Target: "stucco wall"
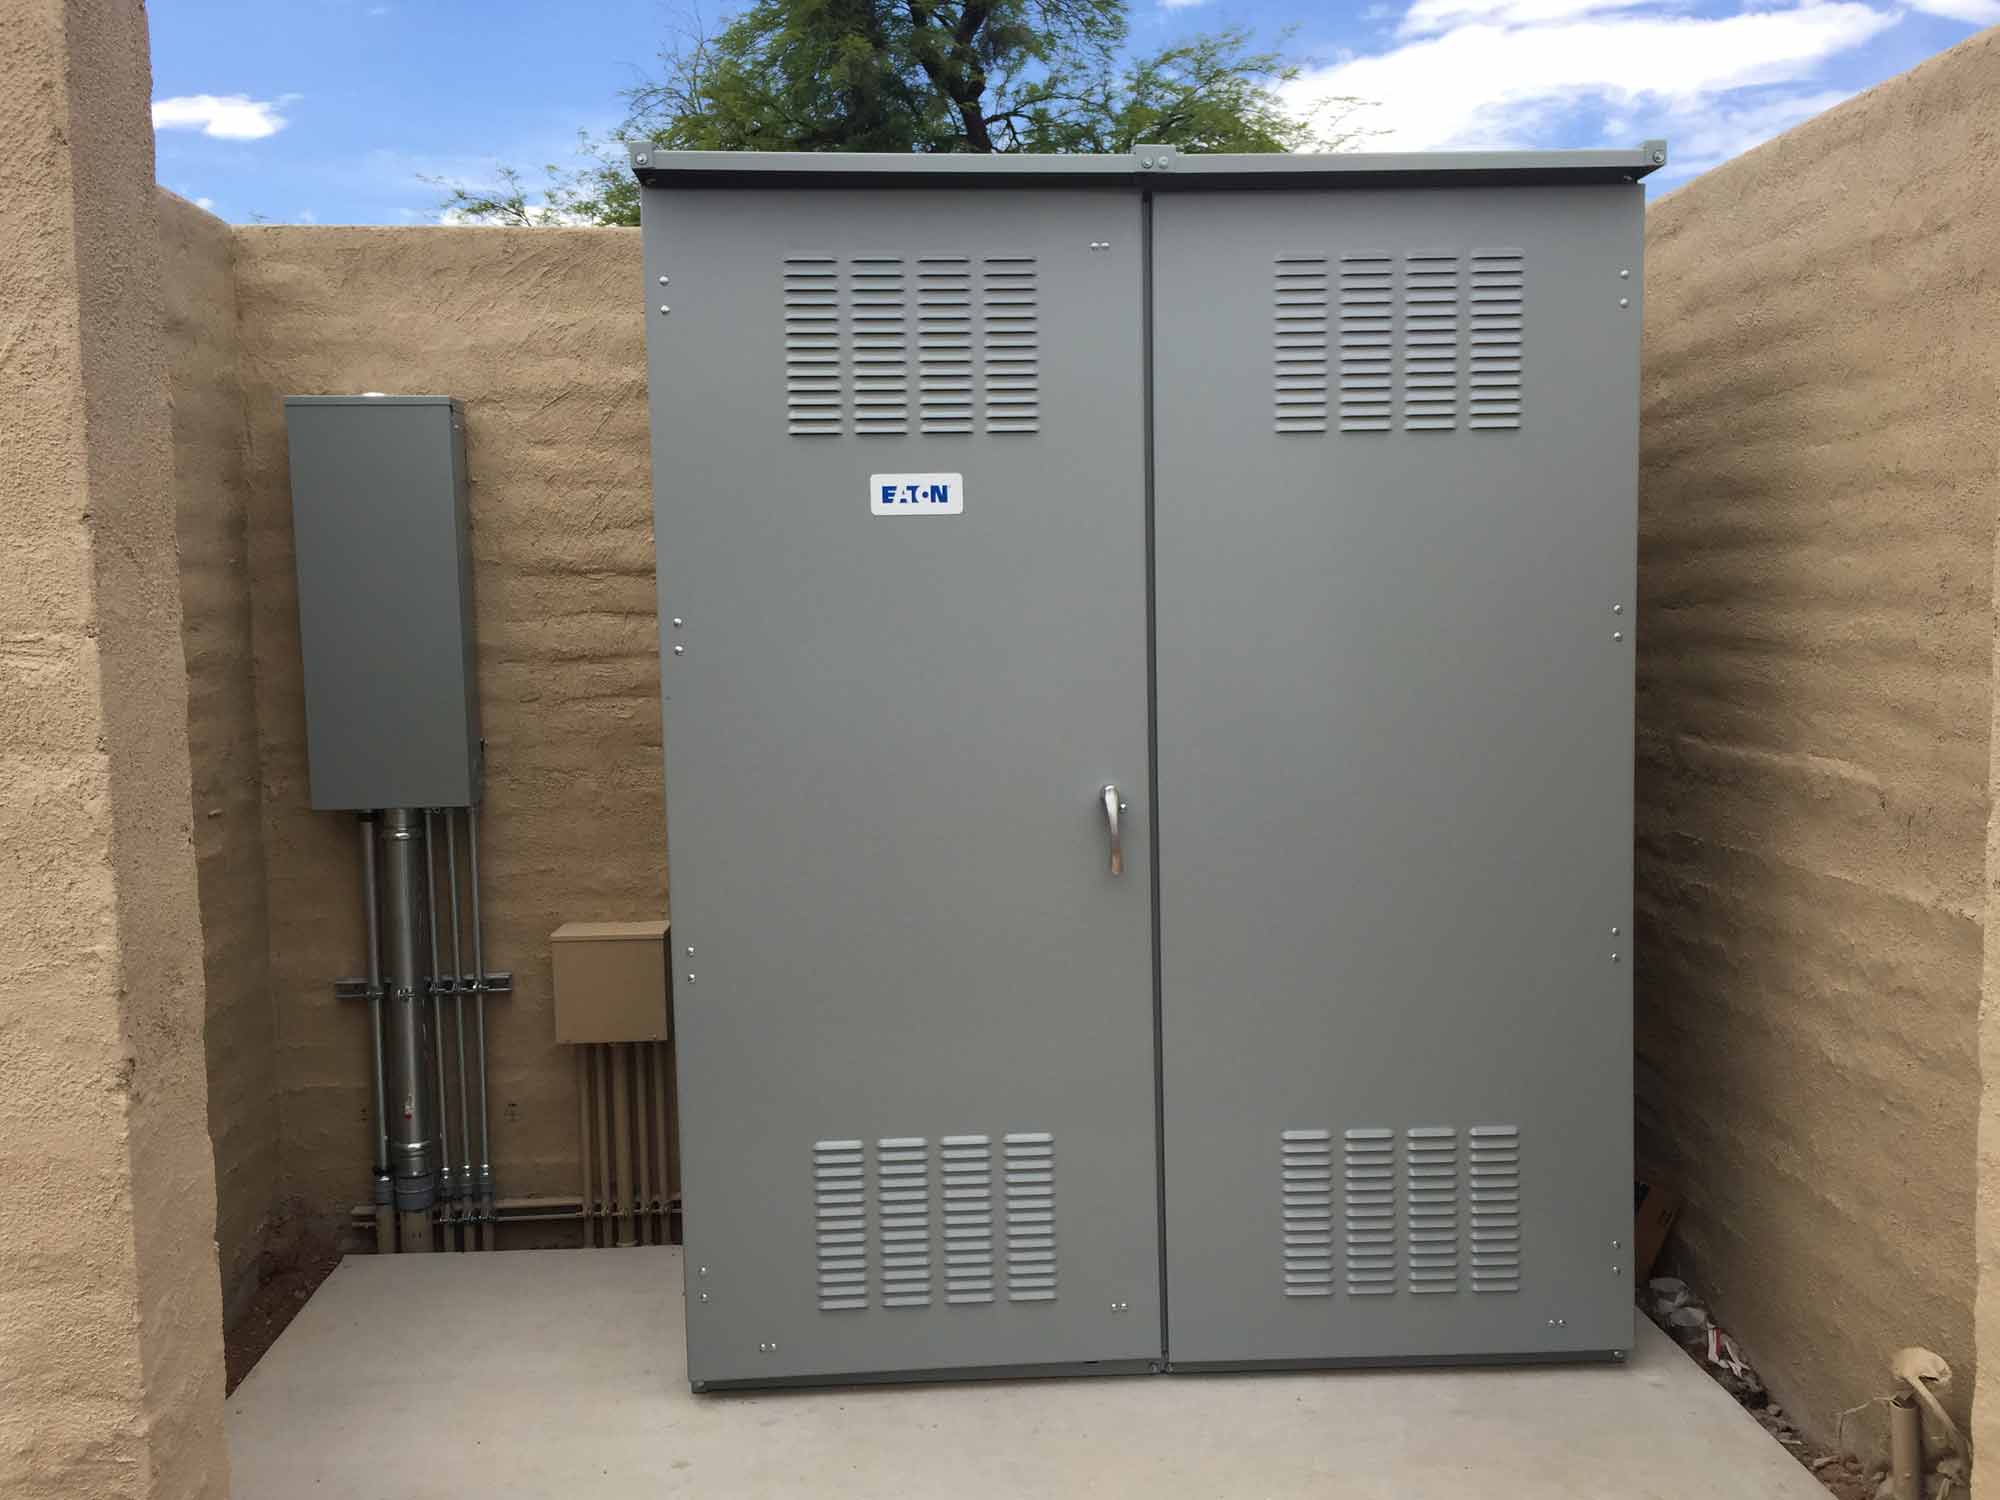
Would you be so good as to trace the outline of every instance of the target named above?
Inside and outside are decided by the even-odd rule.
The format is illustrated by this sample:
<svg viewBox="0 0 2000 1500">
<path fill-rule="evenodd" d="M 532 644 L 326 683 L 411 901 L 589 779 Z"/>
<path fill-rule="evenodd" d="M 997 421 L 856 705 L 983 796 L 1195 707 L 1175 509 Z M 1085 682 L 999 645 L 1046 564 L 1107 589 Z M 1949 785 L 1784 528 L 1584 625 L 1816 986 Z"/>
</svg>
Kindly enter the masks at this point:
<svg viewBox="0 0 2000 1500">
<path fill-rule="evenodd" d="M 283 396 L 378 390 L 456 395 L 465 401 L 481 706 L 488 758 L 482 848 L 489 967 L 514 970 L 515 993 L 489 1003 L 493 1159 L 501 1195 L 562 1193 L 577 1185 L 574 1062 L 553 1040 L 547 934 L 564 920 L 656 917 L 666 911 L 661 736 L 638 235 L 624 231 L 268 228 L 239 229 L 235 237 L 245 407 L 257 705 L 265 792 L 264 831 L 285 1189 L 324 1211 L 365 1199 L 370 1155 L 368 1050 L 362 1011 L 332 997 L 331 981 L 363 967 L 358 855 L 352 819 L 308 810 Z"/>
<path fill-rule="evenodd" d="M 251 603 L 232 238 L 229 226 L 172 194 L 158 194 L 164 285 L 163 319 L 173 436 L 174 485 L 196 858 L 203 926 L 209 1116 L 217 1182 L 219 1247 L 226 1314 L 233 1317 L 255 1286 L 266 1227 L 279 1201 L 280 1129 L 271 990 L 269 986 L 257 720 L 251 657 Z"/>
<path fill-rule="evenodd" d="M 1638 812 L 1638 1112 L 1642 1157 L 1688 1194 L 1678 1238 L 1687 1266 L 1803 1428 L 1830 1438 L 1837 1410 L 1880 1393 L 1890 1352 L 1908 1343 L 1932 1346 L 1955 1366 L 1962 1417 L 1973 1377 L 1974 1159 L 1984 917 L 2000 331 L 2000 34 L 1990 32 L 1666 196 L 1649 213 L 1641 519 Z"/>
<path fill-rule="evenodd" d="M 136 0 L 0 0 L 0 371 L 0 828 L 0 1359 L 0 1492 L 10 1497 L 221 1496 L 226 1490 L 219 1299 L 202 1046 L 202 949 L 190 824 L 190 770 L 175 547 L 170 424 L 164 393 L 145 14 Z"/>
</svg>

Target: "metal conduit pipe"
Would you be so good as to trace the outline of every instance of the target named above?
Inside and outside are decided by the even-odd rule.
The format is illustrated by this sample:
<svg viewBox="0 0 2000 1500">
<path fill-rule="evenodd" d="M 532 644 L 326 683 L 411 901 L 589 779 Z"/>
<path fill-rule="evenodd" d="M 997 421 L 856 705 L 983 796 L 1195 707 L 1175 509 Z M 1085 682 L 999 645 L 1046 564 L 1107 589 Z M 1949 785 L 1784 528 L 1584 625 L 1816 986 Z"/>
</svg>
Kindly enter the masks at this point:
<svg viewBox="0 0 2000 1500">
<path fill-rule="evenodd" d="M 457 1198 L 450 1150 L 448 1126 L 448 1098 L 442 1006 L 442 993 L 445 987 L 441 966 L 435 864 L 435 812 L 427 808 L 424 813 L 424 846 L 430 958 L 429 990 L 431 1030 L 436 1070 L 436 1108 L 439 1138 L 439 1200 L 448 1206 Z M 455 1248 L 453 1227 L 447 1213 L 443 1249 Z"/>
<path fill-rule="evenodd" d="M 386 900 L 390 1056 L 396 1104 L 392 1132 L 392 1159 L 403 1250 L 429 1250 L 432 1245 L 431 1211 L 436 1199 L 427 1123 L 427 1087 L 423 1066 L 423 1025 L 418 1003 L 420 968 L 417 933 L 419 892 L 416 869 L 420 831 L 415 812 L 409 809 L 391 809 L 382 820 L 383 887 Z"/>
<path fill-rule="evenodd" d="M 464 1144 L 463 1166 L 460 1181 L 460 1193 L 470 1196 L 476 1188 L 472 1151 L 467 1082 L 465 992 L 456 818 L 448 808 L 445 814 L 452 942 L 452 988 L 456 1018 L 461 1138 Z M 468 1233 L 465 1244 L 470 1249 L 472 1239 Z"/>
<path fill-rule="evenodd" d="M 378 1253 L 393 1253 L 395 1246 L 392 1179 L 389 1169 L 389 1158 L 383 1032 L 382 982 L 378 881 L 375 843 L 376 823 L 373 813 L 363 814 L 358 822 L 362 851 L 367 942 L 367 983 L 373 1075 L 373 1100 L 375 1132 L 372 1196 Z"/>
<path fill-rule="evenodd" d="M 483 956 L 483 928 L 480 897 L 478 809 L 476 804 L 467 807 L 468 874 L 472 931 L 473 966 L 472 987 L 475 1003 L 479 1130 L 479 1173 L 478 1184 L 482 1222 L 481 1235 L 482 1249 L 494 1249 L 495 1186 L 490 1161 L 485 1017 L 486 973 Z M 461 1089 L 466 1085 L 461 1073 Z"/>
</svg>

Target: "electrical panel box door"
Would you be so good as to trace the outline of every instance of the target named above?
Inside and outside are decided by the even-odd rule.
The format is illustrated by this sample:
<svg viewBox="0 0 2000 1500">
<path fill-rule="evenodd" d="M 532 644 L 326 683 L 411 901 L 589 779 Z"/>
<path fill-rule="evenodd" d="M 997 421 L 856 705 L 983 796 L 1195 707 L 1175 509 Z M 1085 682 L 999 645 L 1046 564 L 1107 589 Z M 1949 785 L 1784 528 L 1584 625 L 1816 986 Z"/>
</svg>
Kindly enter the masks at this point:
<svg viewBox="0 0 2000 1500">
<path fill-rule="evenodd" d="M 1161 1344 L 1150 887 L 1142 203 L 1122 187 L 1026 191 L 729 185 L 649 191 L 645 249 L 673 918 L 671 945 L 683 1147 L 689 1373 L 700 1385 L 1159 1361 Z"/>
<path fill-rule="evenodd" d="M 1630 1000 L 1636 444 L 1643 190 L 1627 182 L 1586 185 L 1157 193 L 1153 209 L 1157 706 L 1165 1202 L 1173 1365 L 1571 1355 L 1629 1347 L 1632 1088 Z"/>
</svg>

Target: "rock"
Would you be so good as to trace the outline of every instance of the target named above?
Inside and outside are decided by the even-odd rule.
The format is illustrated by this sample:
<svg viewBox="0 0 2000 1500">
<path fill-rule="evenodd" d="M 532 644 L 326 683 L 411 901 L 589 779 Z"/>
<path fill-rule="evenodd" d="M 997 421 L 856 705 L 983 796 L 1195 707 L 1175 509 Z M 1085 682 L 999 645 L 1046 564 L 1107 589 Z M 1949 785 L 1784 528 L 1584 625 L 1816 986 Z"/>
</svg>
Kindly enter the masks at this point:
<svg viewBox="0 0 2000 1500">
<path fill-rule="evenodd" d="M 1669 1321 L 1675 1328 L 1694 1329 L 1706 1327 L 1710 1321 L 1706 1310 L 1698 1305 L 1690 1304 L 1675 1309 L 1669 1316 Z"/>
<path fill-rule="evenodd" d="M 1648 1284 L 1650 1290 L 1656 1295 L 1666 1298 L 1684 1298 L 1687 1290 L 1686 1283 L 1678 1278 L 1666 1277 L 1651 1278 Z"/>
</svg>

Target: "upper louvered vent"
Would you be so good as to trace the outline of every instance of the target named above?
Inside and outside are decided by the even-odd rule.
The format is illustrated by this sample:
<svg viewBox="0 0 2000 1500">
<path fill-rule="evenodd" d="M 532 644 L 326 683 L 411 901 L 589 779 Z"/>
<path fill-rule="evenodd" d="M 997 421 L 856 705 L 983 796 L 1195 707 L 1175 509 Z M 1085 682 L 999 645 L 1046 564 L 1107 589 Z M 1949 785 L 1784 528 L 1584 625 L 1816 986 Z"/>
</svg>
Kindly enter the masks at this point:
<svg viewBox="0 0 2000 1500">
<path fill-rule="evenodd" d="M 1334 1293 L 1332 1211 L 1333 1144 L 1327 1129 L 1295 1129 L 1281 1131 L 1283 1231 L 1283 1290 L 1286 1297 L 1327 1297 Z"/>
<path fill-rule="evenodd" d="M 815 1229 L 818 1307 L 827 1311 L 865 1309 L 869 1304 L 865 1150 L 861 1140 L 820 1140 L 813 1145 Z"/>
<path fill-rule="evenodd" d="M 909 350 L 904 266 L 899 257 L 855 257 L 851 263 L 851 317 L 855 432 L 860 435 L 900 435 L 909 433 Z"/>
<path fill-rule="evenodd" d="M 1396 1292 L 1396 1229 L 1395 1134 L 1387 1128 L 1358 1128 L 1345 1131 L 1344 1216 L 1347 1290 L 1353 1295 L 1388 1295 Z"/>
<path fill-rule="evenodd" d="M 1054 1219 L 1054 1152 L 1051 1134 L 1044 1132 L 1007 1133 L 1003 1139 L 1006 1207 L 1007 1296 L 1010 1302 L 1052 1301 L 1056 1298 L 1057 1264 Z"/>
<path fill-rule="evenodd" d="M 922 1137 L 885 1138 L 878 1142 L 878 1195 L 883 1305 L 889 1308 L 927 1306 L 931 1301 L 930 1198 L 928 1142 Z"/>
<path fill-rule="evenodd" d="M 945 1301 L 950 1304 L 993 1303 L 995 1283 L 991 1146 L 987 1135 L 946 1135 L 941 1142 L 944 1223 Z"/>
<path fill-rule="evenodd" d="M 1037 269 L 1034 256 L 987 256 L 983 263 L 982 298 L 985 371 L 985 430 L 990 433 L 1035 433 L 1039 426 L 1039 339 Z"/>
<path fill-rule="evenodd" d="M 1354 432 L 1388 431 L 1392 424 L 1394 313 L 1394 261 L 1387 253 L 1343 255 L 1340 259 L 1338 424 L 1341 431 Z"/>
<path fill-rule="evenodd" d="M 1459 259 L 1452 252 L 1412 252 L 1405 257 L 1403 297 L 1403 425 L 1407 431 L 1449 431 L 1457 426 L 1459 371 Z"/>
<path fill-rule="evenodd" d="M 1520 249 L 1473 250 L 1471 257 L 1471 337 L 1469 427 L 1476 429 L 1519 429 L 1522 415 L 1524 256 Z"/>
<path fill-rule="evenodd" d="M 918 261 L 919 371 L 920 427 L 925 434 L 957 434 L 973 432 L 974 397 L 973 384 L 974 357 L 971 261 L 965 257 L 936 257 Z"/>
<path fill-rule="evenodd" d="M 1489 1125 L 1470 1128 L 1470 1200 L 1471 1280 L 1474 1293 L 1518 1292 L 1520 1288 L 1520 1225 L 1519 1132 L 1517 1126 Z"/>
<path fill-rule="evenodd" d="M 783 281 L 788 433 L 796 435 L 829 436 L 842 432 L 842 378 L 838 264 L 833 257 L 795 256 L 784 260 Z"/>
<path fill-rule="evenodd" d="M 1275 430 L 1280 433 L 1322 433 L 1327 430 L 1329 281 L 1326 256 L 1277 256 L 1275 265 L 1274 398 Z"/>
<path fill-rule="evenodd" d="M 1457 1131 L 1447 1126 L 1413 1127 L 1406 1132 L 1407 1211 L 1406 1228 L 1409 1290 L 1421 1294 L 1446 1293 L 1458 1291 L 1459 1257 L 1459 1183 Z"/>
</svg>

